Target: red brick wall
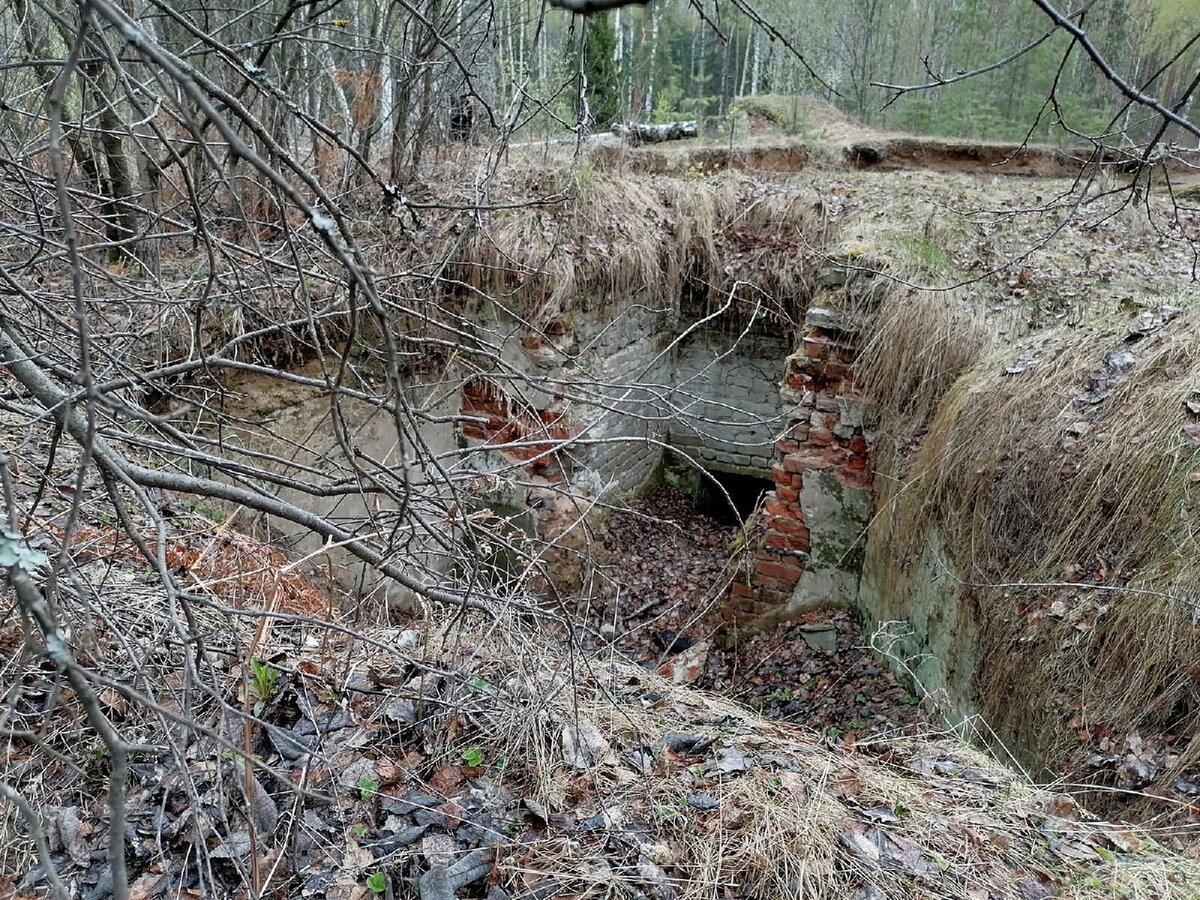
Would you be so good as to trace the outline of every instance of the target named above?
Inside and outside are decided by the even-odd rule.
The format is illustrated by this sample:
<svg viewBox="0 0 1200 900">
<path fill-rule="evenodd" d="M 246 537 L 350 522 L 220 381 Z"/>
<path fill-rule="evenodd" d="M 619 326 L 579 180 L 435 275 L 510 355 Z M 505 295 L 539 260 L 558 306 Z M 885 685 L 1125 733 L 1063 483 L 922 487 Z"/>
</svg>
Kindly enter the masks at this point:
<svg viewBox="0 0 1200 900">
<path fill-rule="evenodd" d="M 857 333 L 828 327 L 829 317 L 821 318 L 828 326 L 805 325 L 800 349 L 788 359 L 782 392 L 788 412 L 789 430 L 776 444 L 776 460 L 771 470 L 776 489 L 766 495 L 755 536 L 738 578 L 732 585 L 725 609 L 728 619 L 745 622 L 763 615 L 788 601 L 808 563 L 812 547 L 799 496 L 806 473 L 818 470 L 831 472 L 848 485 L 870 488 L 872 479 L 868 445 L 861 423 L 849 424 L 839 411 L 849 400 L 857 404 L 853 366 L 857 351 Z"/>
<path fill-rule="evenodd" d="M 568 454 L 556 452 L 560 443 L 578 434 L 580 430 L 568 421 L 564 413 L 550 409 L 537 410 L 520 404 L 482 379 L 473 379 L 464 387 L 461 404 L 461 416 L 482 421 L 463 421 L 461 427 L 462 437 L 479 442 L 485 447 L 492 447 L 522 465 L 528 474 L 542 476 L 553 482 L 565 481 L 571 466 Z"/>
</svg>

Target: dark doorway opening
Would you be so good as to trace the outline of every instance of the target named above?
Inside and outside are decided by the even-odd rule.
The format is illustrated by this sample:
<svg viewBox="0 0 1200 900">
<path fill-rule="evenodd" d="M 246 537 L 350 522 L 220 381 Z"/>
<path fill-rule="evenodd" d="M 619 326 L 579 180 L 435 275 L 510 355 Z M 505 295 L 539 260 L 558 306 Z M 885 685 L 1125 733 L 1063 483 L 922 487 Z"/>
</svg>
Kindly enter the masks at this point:
<svg viewBox="0 0 1200 900">
<path fill-rule="evenodd" d="M 764 494 L 774 488 L 774 483 L 770 480 L 749 475 L 710 471 L 699 482 L 694 501 L 695 511 L 727 526 L 739 524 L 752 514 Z"/>
</svg>

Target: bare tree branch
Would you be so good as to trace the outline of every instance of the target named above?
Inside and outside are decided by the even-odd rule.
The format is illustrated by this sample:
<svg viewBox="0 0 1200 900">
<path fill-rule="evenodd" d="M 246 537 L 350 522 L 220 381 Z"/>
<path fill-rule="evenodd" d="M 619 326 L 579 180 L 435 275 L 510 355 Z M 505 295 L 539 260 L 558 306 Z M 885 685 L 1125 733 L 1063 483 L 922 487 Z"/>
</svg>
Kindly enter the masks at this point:
<svg viewBox="0 0 1200 900">
<path fill-rule="evenodd" d="M 1126 97 L 1132 102 L 1152 110 L 1164 119 L 1178 126 L 1194 136 L 1200 138 L 1200 127 L 1194 124 L 1174 110 L 1166 106 L 1156 98 L 1143 93 L 1129 83 L 1115 70 L 1091 40 L 1085 31 L 1067 16 L 1059 12 L 1049 0 L 1030 0 L 1052 20 L 1057 27 L 1072 35 L 1078 42 L 1100 73 Z"/>
</svg>

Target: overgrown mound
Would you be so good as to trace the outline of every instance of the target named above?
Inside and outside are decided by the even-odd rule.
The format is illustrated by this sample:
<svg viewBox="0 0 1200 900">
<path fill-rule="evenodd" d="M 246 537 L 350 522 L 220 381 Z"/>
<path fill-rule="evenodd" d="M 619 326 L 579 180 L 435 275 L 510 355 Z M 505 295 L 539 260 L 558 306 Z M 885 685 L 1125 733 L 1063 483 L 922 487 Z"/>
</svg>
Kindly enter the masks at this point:
<svg viewBox="0 0 1200 900">
<path fill-rule="evenodd" d="M 739 98 L 731 107 L 731 113 L 735 115 L 744 114 L 748 120 L 748 130 L 752 136 L 774 131 L 820 138 L 837 130 L 856 129 L 865 130 L 865 126 L 830 103 L 812 96 L 775 94 L 760 94 Z"/>
<path fill-rule="evenodd" d="M 977 680 L 980 701 L 990 724 L 1041 764 L 1057 768 L 1066 759 L 1077 773 L 1099 768 L 1097 782 L 1130 791 L 1155 785 L 1181 800 L 1194 793 L 1184 775 L 1200 762 L 1200 746 L 1188 741 L 1200 724 L 1200 702 L 1194 674 L 1200 659 L 1200 637 L 1195 614 L 1200 578 L 1200 358 L 1200 323 L 1194 310 L 1163 327 L 1151 316 L 1150 332 L 1104 327 L 1082 334 L 1054 330 L 986 356 L 957 382 L 937 408 L 928 435 L 910 463 L 910 482 L 894 501 L 899 557 L 919 555 L 922 537 L 935 525 L 962 580 L 961 598 L 980 610 L 982 667 Z M 1131 749 L 1140 737 L 1164 743 L 1145 752 Z"/>
<path fill-rule="evenodd" d="M 963 246 L 974 252 L 970 231 L 942 241 L 941 272 L 894 243 L 866 268 L 888 271 L 897 281 L 876 283 L 875 327 L 864 355 L 864 383 L 881 407 L 876 516 L 870 530 L 866 591 L 880 619 L 921 621 L 925 637 L 900 637 L 896 651 L 917 676 L 949 694 L 949 708 L 980 710 L 991 734 L 1035 772 L 1061 773 L 1096 790 L 1092 808 L 1191 820 L 1200 748 L 1191 738 L 1200 724 L 1200 635 L 1195 612 L 1200 583 L 1200 312 L 1186 292 L 1162 299 L 1180 230 L 1159 230 L 1158 296 L 1107 296 L 1084 271 L 1101 259 L 1102 284 L 1134 284 L 1142 263 L 1137 232 L 1080 247 L 1089 261 L 1076 269 L 1059 251 L 1046 251 L 1052 270 L 1032 252 L 1015 271 L 972 277 L 961 266 Z M 919 295 L 905 284 L 937 277 L 952 289 Z M 1156 202 L 1148 208 L 1156 225 L 1165 210 Z M 1116 240 L 1131 242 L 1130 250 L 1113 250 Z M 1032 287 L 1041 310 L 1030 311 Z M 1110 213 L 1098 227 L 1115 226 Z"/>
<path fill-rule="evenodd" d="M 697 300 L 720 303 L 731 293 L 740 306 L 766 305 L 768 313 L 790 323 L 797 318 L 797 299 L 809 296 L 814 262 L 824 242 L 824 222 L 817 194 L 800 186 L 771 183 L 735 175 L 712 178 L 635 177 L 594 169 L 585 163 L 571 167 L 529 170 L 525 159 L 492 185 L 489 198 L 498 208 L 473 211 L 470 217 L 443 213 L 428 218 L 412 247 L 418 255 L 406 263 L 437 282 L 440 296 L 461 296 L 464 287 L 492 298 L 540 327 L 558 318 L 631 301 L 669 310 L 677 308 L 685 288 Z M 441 198 L 452 209 L 467 199 L 450 196 Z"/>
</svg>

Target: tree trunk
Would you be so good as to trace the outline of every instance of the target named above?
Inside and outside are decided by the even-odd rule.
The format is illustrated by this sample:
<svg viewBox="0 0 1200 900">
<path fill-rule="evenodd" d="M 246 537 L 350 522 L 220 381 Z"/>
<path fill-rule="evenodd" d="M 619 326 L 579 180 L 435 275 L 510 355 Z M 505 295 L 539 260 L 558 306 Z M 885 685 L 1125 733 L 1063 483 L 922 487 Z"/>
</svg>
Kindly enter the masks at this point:
<svg viewBox="0 0 1200 900">
<path fill-rule="evenodd" d="M 696 137 L 698 133 L 698 126 L 695 120 L 653 125 L 630 123 L 613 125 L 612 132 L 626 139 L 630 144 L 655 143 Z"/>
</svg>

